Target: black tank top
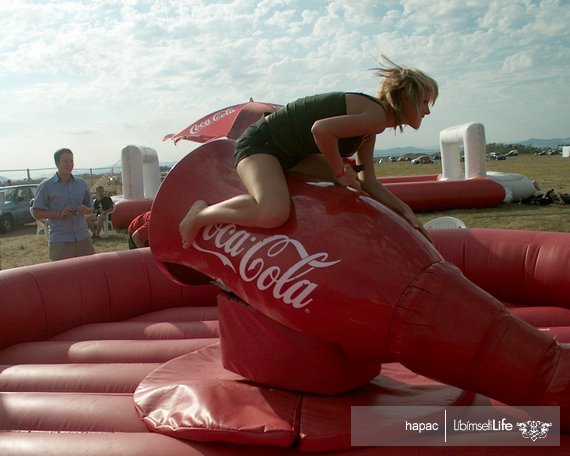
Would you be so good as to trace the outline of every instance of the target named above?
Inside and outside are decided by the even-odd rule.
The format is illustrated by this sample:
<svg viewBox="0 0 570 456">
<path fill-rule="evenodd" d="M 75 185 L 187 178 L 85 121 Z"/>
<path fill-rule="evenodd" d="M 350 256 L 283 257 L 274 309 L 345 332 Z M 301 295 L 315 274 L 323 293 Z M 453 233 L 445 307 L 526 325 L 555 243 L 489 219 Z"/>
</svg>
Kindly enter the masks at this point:
<svg viewBox="0 0 570 456">
<path fill-rule="evenodd" d="M 316 121 L 325 118 L 346 115 L 346 92 L 332 92 L 301 98 L 270 114 L 267 118 L 269 133 L 273 143 L 285 156 L 302 158 L 312 153 L 320 153 L 310 130 Z M 339 151 L 342 157 L 349 157 L 355 153 L 365 137 L 359 136 L 339 139 Z M 377 99 L 366 94 L 349 92 L 347 93 L 363 96 L 378 103 Z"/>
</svg>

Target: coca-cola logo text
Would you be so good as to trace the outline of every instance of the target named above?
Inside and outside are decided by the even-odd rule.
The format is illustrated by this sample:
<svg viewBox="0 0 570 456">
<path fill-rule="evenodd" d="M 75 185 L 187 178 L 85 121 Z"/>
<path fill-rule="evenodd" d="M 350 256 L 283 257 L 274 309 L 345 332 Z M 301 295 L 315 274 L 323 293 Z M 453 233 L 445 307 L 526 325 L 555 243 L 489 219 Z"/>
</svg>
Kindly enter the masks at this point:
<svg viewBox="0 0 570 456">
<path fill-rule="evenodd" d="M 237 111 L 233 108 L 228 108 L 223 110 L 222 110 L 215 113 L 211 116 L 199 123 L 192 125 L 190 129 L 190 134 L 194 135 L 204 128 L 229 115 Z"/>
<path fill-rule="evenodd" d="M 314 269 L 331 267 L 342 260 L 327 261 L 330 255 L 325 252 L 309 254 L 305 248 L 300 242 L 285 235 L 273 235 L 259 240 L 249 232 L 242 229 L 238 230 L 235 224 L 216 224 L 206 226 L 202 232 L 202 236 L 193 242 L 193 246 L 196 250 L 216 256 L 225 267 L 229 267 L 243 282 L 253 283 L 259 291 L 270 291 L 274 299 L 280 300 L 296 309 L 305 307 L 314 299 L 310 296 L 320 285 L 310 280 L 309 276 Z M 199 244 L 213 244 L 211 247 Z"/>
</svg>

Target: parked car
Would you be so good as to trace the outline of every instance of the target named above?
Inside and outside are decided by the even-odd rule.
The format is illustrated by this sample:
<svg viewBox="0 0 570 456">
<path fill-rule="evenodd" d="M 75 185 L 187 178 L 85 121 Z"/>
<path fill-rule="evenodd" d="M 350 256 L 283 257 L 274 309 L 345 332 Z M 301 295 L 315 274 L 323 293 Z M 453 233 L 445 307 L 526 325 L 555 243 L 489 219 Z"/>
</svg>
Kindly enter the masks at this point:
<svg viewBox="0 0 570 456">
<path fill-rule="evenodd" d="M 507 157 L 504 155 L 500 153 L 495 152 L 491 152 L 489 155 L 489 159 L 492 160 L 506 160 Z"/>
<path fill-rule="evenodd" d="M 413 164 L 427 164 L 434 163 L 432 159 L 428 156 L 421 156 L 411 160 L 412 165 Z"/>
<path fill-rule="evenodd" d="M 17 185 L 0 187 L 0 233 L 7 233 L 12 231 L 15 226 L 33 222 L 34 219 L 30 211 L 31 200 L 36 196 L 37 185 L 33 184 L 27 185 Z"/>
</svg>

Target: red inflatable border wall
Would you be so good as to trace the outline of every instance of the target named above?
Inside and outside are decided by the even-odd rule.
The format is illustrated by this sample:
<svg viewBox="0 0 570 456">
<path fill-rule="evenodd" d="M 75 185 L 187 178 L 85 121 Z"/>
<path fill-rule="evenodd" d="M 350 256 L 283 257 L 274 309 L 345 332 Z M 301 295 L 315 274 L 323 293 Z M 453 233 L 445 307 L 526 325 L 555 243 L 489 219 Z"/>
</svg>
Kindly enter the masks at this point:
<svg viewBox="0 0 570 456">
<path fill-rule="evenodd" d="M 187 353 L 188 344 L 177 331 L 189 320 L 204 321 L 215 319 L 214 297 L 217 287 L 183 287 L 167 279 L 161 274 L 148 249 L 139 249 L 0 271 L 0 293 L 4 315 L 0 321 L 0 405 L 0 454 L 76 456 L 79 447 L 84 455 L 124 456 L 168 453 L 187 456 L 251 455 L 255 456 L 300 454 L 296 449 L 270 450 L 260 447 L 185 442 L 147 431 L 133 409 L 132 394 L 138 382 L 160 364 L 159 355 L 179 345 L 180 353 Z M 445 257 L 463 270 L 469 278 L 483 285 L 496 283 L 502 300 L 510 299 L 513 311 L 532 324 L 561 334 L 570 327 L 570 298 L 568 294 L 570 262 L 570 234 L 505 230 L 468 229 L 464 230 L 431 230 L 432 238 Z M 526 448 L 527 454 L 566 455 L 570 447 L 570 436 L 562 435 L 560 447 Z M 424 447 L 420 451 L 426 455 L 472 454 L 475 448 Z M 125 333 L 129 339 L 115 342 L 107 340 L 110 333 L 115 340 L 117 324 L 123 328 L 146 327 L 137 340 L 132 332 Z M 333 455 L 378 455 L 378 448 L 356 448 L 347 451 L 323 453 Z M 481 448 L 478 454 L 521 454 L 521 448 Z M 390 448 L 390 454 L 399 455 L 417 454 L 418 448 Z M 93 276 L 99 281 L 99 290 L 108 290 L 89 299 Z M 61 277 L 67 278 L 65 298 L 54 284 L 61 284 Z M 529 295 L 517 284 L 522 283 L 537 291 Z M 521 261 L 530 248 L 532 261 Z M 559 340 L 570 342 L 570 331 Z M 162 332 L 151 335 L 150 328 L 160 328 Z M 141 361 L 141 354 L 148 359 L 154 354 L 154 361 Z M 490 259 L 497 263 L 496 269 L 489 269 Z M 87 362 L 78 364 L 79 353 Z M 72 338 L 66 342 L 62 330 Z M 81 343 L 82 332 L 89 339 Z M 115 361 L 123 355 L 123 363 Z M 58 333 L 57 340 L 49 340 Z M 56 344 L 63 348 L 55 351 Z"/>
<path fill-rule="evenodd" d="M 387 177 L 379 179 L 385 186 L 415 211 L 421 212 L 462 208 L 485 208 L 498 206 L 503 202 L 505 195 L 505 190 L 500 184 L 490 178 L 482 177 L 468 179 L 444 181 L 439 179 L 441 175 L 423 175 L 421 176 Z M 153 199 L 143 198 L 123 200 L 118 202 L 112 216 L 113 226 L 120 229 L 127 229 L 131 221 L 138 215 L 151 209 Z"/>
</svg>

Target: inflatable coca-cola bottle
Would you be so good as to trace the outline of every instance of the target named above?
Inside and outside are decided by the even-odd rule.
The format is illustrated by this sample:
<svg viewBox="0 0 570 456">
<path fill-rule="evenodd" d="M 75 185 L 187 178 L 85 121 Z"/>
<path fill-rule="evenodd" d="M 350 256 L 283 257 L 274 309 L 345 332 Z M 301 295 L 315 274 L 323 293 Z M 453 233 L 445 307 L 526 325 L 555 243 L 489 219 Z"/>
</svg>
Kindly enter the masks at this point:
<svg viewBox="0 0 570 456">
<path fill-rule="evenodd" d="M 151 246 L 154 256 L 165 271 L 181 282 L 192 282 L 204 275 L 221 283 L 259 313 L 293 332 L 336 345 L 350 361 L 369 363 L 397 361 L 423 375 L 512 404 L 529 405 L 567 405 L 570 385 L 570 350 L 509 313 L 500 302 L 467 280 L 457 268 L 444 260 L 431 244 L 399 216 L 364 194 L 329 183 L 291 176 L 288 180 L 292 201 L 292 213 L 287 223 L 273 230 L 251 229 L 229 224 L 210 225 L 201 230 L 190 250 L 182 249 L 177 225 L 194 201 L 201 199 L 212 204 L 246 192 L 233 168 L 233 142 L 222 140 L 209 143 L 194 151 L 172 169 L 161 187 L 154 204 L 151 225 Z"/>
</svg>

